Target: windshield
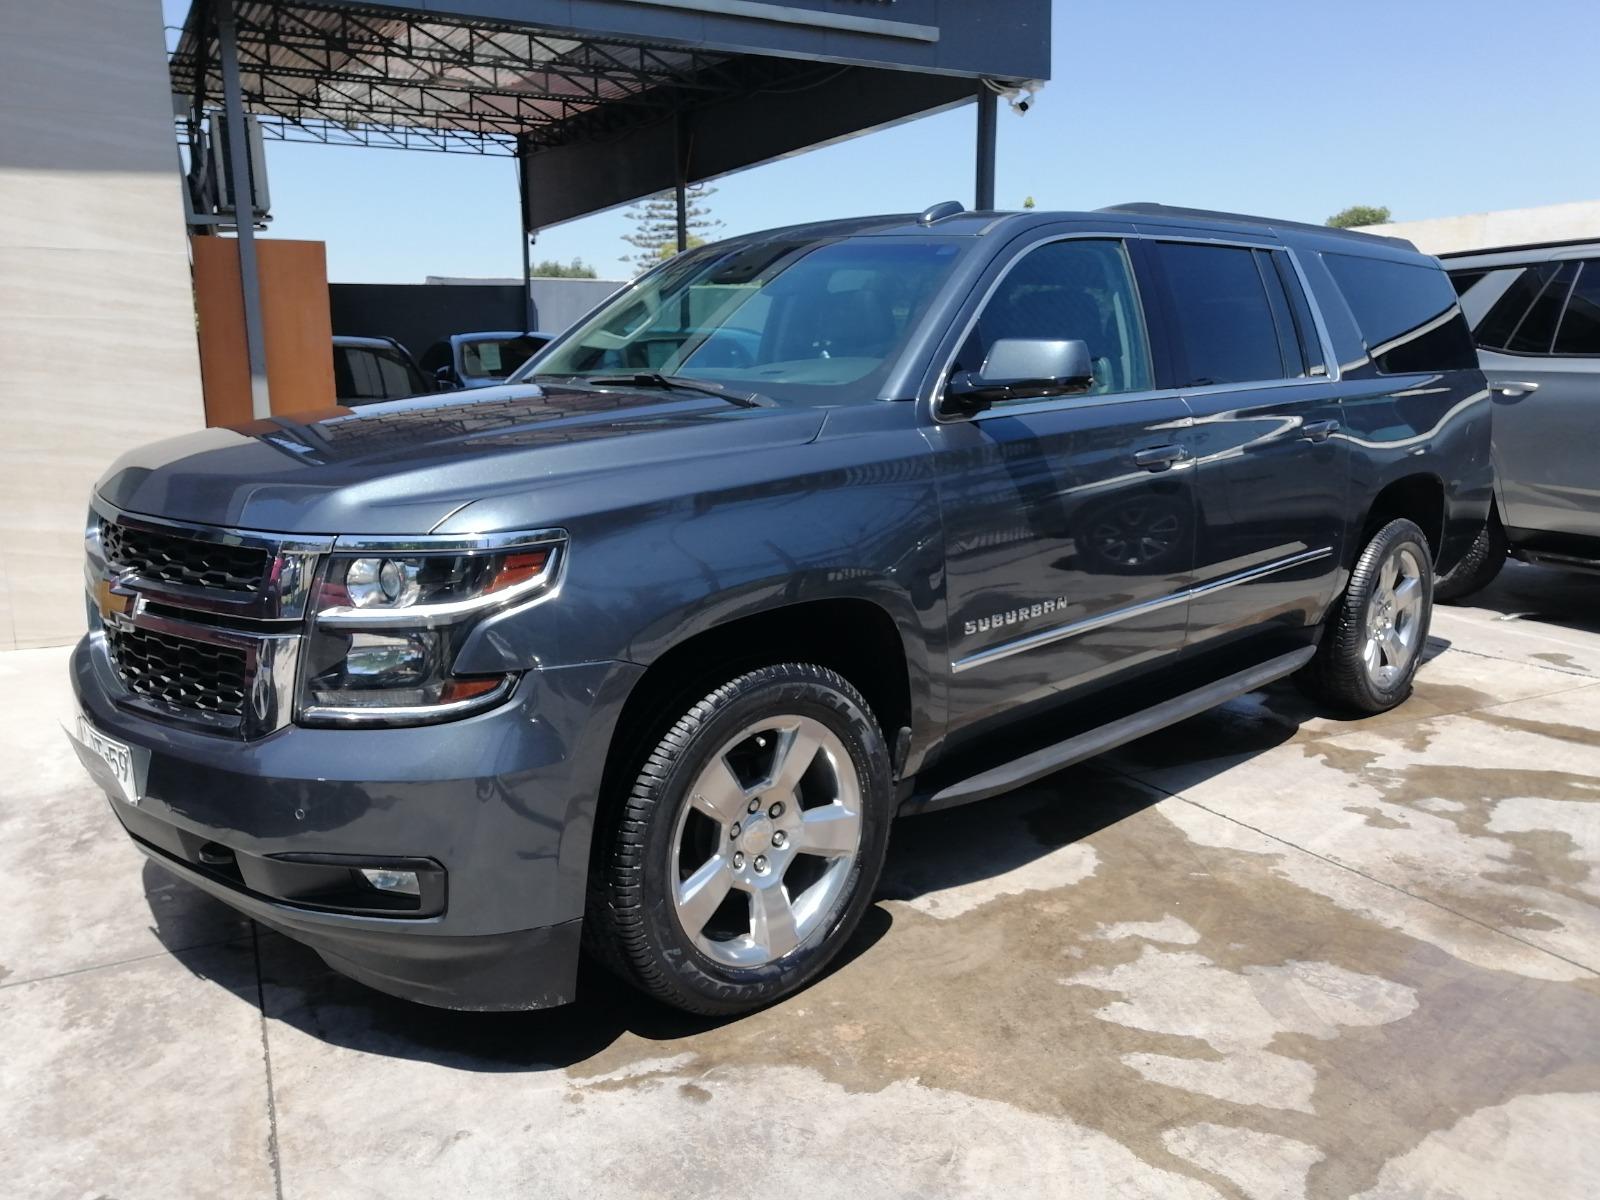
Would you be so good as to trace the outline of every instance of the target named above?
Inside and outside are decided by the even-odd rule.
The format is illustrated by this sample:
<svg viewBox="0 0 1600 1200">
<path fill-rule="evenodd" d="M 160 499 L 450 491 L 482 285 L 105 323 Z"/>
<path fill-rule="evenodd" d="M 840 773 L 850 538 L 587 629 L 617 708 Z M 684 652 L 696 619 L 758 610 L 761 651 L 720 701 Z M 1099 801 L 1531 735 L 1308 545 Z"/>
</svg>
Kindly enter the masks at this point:
<svg viewBox="0 0 1600 1200">
<path fill-rule="evenodd" d="M 548 338 L 530 335 L 509 338 L 464 341 L 461 346 L 463 373 L 469 377 L 499 379 L 506 377 L 515 371 L 548 342 Z"/>
<path fill-rule="evenodd" d="M 897 238 L 781 239 L 708 248 L 682 256 L 628 288 L 536 364 L 528 379 L 649 373 L 708 381 L 780 399 L 832 402 L 872 398 L 899 351 L 964 248 L 962 240 Z"/>
</svg>

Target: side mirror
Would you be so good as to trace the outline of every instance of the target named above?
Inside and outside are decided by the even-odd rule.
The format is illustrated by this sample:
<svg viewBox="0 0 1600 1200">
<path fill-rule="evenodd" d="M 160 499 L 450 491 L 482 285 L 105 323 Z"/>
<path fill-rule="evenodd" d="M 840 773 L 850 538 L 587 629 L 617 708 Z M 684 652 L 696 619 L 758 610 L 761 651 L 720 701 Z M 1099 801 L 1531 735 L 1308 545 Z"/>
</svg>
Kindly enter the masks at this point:
<svg viewBox="0 0 1600 1200">
<path fill-rule="evenodd" d="M 453 368 L 449 365 L 441 365 L 435 369 L 434 376 L 439 390 L 443 391 L 456 390 L 459 386 Z"/>
<path fill-rule="evenodd" d="M 957 373 L 948 382 L 942 403 L 948 410 L 969 416 L 1001 401 L 1048 397 L 1087 391 L 1094 383 L 1093 364 L 1086 341 L 1073 339 L 1009 338 L 995 341 L 978 371 Z"/>
</svg>

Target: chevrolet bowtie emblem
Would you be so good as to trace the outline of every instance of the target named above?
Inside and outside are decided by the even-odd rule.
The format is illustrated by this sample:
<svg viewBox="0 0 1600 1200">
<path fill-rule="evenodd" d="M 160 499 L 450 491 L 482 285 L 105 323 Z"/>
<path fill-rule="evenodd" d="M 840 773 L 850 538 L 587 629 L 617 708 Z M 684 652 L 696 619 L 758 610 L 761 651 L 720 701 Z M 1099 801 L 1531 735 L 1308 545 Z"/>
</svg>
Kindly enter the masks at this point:
<svg viewBox="0 0 1600 1200">
<path fill-rule="evenodd" d="M 94 593 L 97 607 L 103 622 L 113 622 L 115 618 L 129 616 L 137 599 L 132 593 L 115 591 L 111 580 L 101 579 L 96 582 Z"/>
</svg>

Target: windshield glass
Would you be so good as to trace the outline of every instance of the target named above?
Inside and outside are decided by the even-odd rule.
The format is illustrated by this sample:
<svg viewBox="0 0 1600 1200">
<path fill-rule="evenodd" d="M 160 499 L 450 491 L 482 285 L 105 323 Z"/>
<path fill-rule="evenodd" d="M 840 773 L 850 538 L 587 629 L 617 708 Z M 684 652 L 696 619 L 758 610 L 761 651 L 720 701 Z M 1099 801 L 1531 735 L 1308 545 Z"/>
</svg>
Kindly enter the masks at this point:
<svg viewBox="0 0 1600 1200">
<path fill-rule="evenodd" d="M 897 238 L 781 239 L 708 248 L 681 256 L 625 291 L 534 365 L 530 378 L 627 375 L 648 372 L 712 382 L 781 399 L 832 402 L 872 398 L 905 341 L 966 245 L 960 240 L 931 238 L 920 240 Z"/>
<path fill-rule="evenodd" d="M 461 345 L 463 373 L 469 377 L 499 379 L 506 377 L 522 366 L 529 358 L 546 344 L 549 339 L 535 336 L 520 336 L 512 338 L 465 341 Z"/>
</svg>

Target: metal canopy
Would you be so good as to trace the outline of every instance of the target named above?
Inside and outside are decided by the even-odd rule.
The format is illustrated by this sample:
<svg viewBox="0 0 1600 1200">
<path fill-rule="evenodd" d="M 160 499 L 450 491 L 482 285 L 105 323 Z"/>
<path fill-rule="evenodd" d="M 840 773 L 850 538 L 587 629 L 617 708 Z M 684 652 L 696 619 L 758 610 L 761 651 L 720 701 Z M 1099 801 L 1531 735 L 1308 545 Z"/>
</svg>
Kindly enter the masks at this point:
<svg viewBox="0 0 1600 1200">
<path fill-rule="evenodd" d="M 648 46 L 619 40 L 573 39 L 534 29 L 433 14 L 397 14 L 337 7 L 249 3 L 236 5 L 236 35 L 244 102 L 272 138 L 513 156 L 521 138 L 537 147 L 583 117 L 621 127 L 670 116 L 687 96 L 728 96 L 750 90 L 750 72 L 729 56 Z M 174 90 L 201 106 L 221 96 L 223 86 L 215 27 L 197 4 L 170 59 Z M 773 60 L 762 65 L 793 81 L 834 68 Z"/>
<path fill-rule="evenodd" d="M 823 86 L 840 76 L 889 69 L 904 97 L 900 118 L 939 107 L 951 93 L 970 100 L 979 70 L 963 69 L 954 46 L 939 47 L 939 26 L 858 16 L 859 3 L 837 13 L 806 6 L 700 0 L 611 0 L 622 17 L 600 15 L 586 31 L 570 27 L 578 5 L 482 0 L 477 4 L 358 4 L 324 0 L 312 3 L 242 2 L 233 5 L 243 103 L 269 138 L 504 155 L 614 138 L 722 101 L 754 103 Z M 202 0 L 191 9 L 170 62 L 174 91 L 202 109 L 224 92 L 214 5 Z M 984 7 L 1017 48 L 986 48 L 1038 76 L 1036 31 L 1049 25 L 1047 0 L 1014 0 Z M 695 44 L 719 20 L 749 31 L 735 52 Z M 1031 10 L 1020 29 L 1002 8 Z M 907 49 L 937 57 L 911 66 Z M 655 37 L 622 36 L 630 25 Z M 960 30 L 964 54 L 975 41 Z M 927 96 L 930 77 L 943 84 Z"/>
</svg>

